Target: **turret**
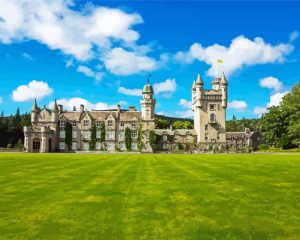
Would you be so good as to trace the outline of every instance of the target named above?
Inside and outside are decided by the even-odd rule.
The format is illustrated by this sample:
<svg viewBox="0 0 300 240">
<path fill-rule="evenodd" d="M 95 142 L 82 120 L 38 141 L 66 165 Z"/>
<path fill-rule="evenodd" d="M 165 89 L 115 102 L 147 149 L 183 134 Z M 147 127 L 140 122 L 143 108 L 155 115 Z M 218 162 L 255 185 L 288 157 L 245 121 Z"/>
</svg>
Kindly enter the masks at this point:
<svg viewBox="0 0 300 240">
<path fill-rule="evenodd" d="M 36 122 L 37 120 L 37 116 L 39 108 L 38 108 L 36 99 L 35 98 L 31 113 L 31 122 Z"/>
<path fill-rule="evenodd" d="M 222 94 L 222 106 L 223 108 L 227 108 L 227 84 L 228 86 L 227 80 L 225 76 L 224 71 L 220 82 L 220 86 Z"/>
<path fill-rule="evenodd" d="M 153 97 L 154 92 L 152 87 L 149 82 L 149 79 L 147 79 L 147 84 L 143 86 L 142 95 L 143 97 L 141 101 L 140 100 L 141 107 L 142 119 L 145 120 L 153 120 L 154 118 L 154 110 L 156 101 Z"/>
<path fill-rule="evenodd" d="M 195 94 L 196 99 L 195 99 L 197 103 L 196 106 L 197 107 L 202 107 L 202 98 L 203 84 L 204 86 L 202 78 L 200 74 L 201 73 L 198 73 L 197 80 L 195 82 L 196 93 Z"/>
<path fill-rule="evenodd" d="M 52 111 L 51 112 L 51 119 L 53 122 L 57 122 L 58 120 L 59 109 L 57 103 L 56 99 L 55 99 Z"/>
</svg>

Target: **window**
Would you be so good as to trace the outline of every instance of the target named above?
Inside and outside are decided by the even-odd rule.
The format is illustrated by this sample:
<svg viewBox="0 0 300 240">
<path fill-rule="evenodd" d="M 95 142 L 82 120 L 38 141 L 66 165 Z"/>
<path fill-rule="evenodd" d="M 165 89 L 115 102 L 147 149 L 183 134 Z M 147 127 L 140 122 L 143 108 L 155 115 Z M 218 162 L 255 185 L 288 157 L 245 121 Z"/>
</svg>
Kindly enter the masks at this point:
<svg viewBox="0 0 300 240">
<path fill-rule="evenodd" d="M 73 127 L 76 127 L 77 125 L 76 121 L 73 121 L 72 124 Z"/>
<path fill-rule="evenodd" d="M 72 142 L 72 150 L 76 150 L 77 148 L 77 142 Z"/>
<path fill-rule="evenodd" d="M 133 130 L 132 132 L 131 130 L 131 136 L 133 139 L 137 138 L 137 131 Z"/>
<path fill-rule="evenodd" d="M 60 142 L 59 147 L 60 150 L 64 150 L 65 148 L 65 142 Z"/>
<path fill-rule="evenodd" d="M 72 138 L 77 138 L 77 131 L 72 131 Z"/>
<path fill-rule="evenodd" d="M 111 151 L 115 150 L 115 146 L 114 143 L 107 143 L 107 149 Z"/>
<path fill-rule="evenodd" d="M 124 127 L 124 122 L 120 122 L 120 127 Z"/>
<path fill-rule="evenodd" d="M 137 150 L 137 143 L 133 142 L 135 143 L 132 143 L 131 148 L 132 146 L 132 150 Z"/>
<path fill-rule="evenodd" d="M 113 121 L 112 120 L 108 120 L 107 125 L 109 126 L 107 127 L 112 127 L 113 125 Z"/>
<path fill-rule="evenodd" d="M 89 120 L 84 120 L 84 124 L 82 124 L 86 127 L 89 126 Z"/>
<path fill-rule="evenodd" d="M 101 143 L 100 142 L 96 142 L 96 150 L 100 150 L 101 148 Z"/>
<path fill-rule="evenodd" d="M 90 131 L 83 131 L 83 137 L 86 138 L 90 138 Z"/>
<path fill-rule="evenodd" d="M 208 124 L 205 124 L 205 130 L 208 130 Z"/>
<path fill-rule="evenodd" d="M 107 131 L 106 134 L 107 134 L 107 138 L 110 139 L 114 139 L 114 131 Z"/>
<path fill-rule="evenodd" d="M 216 108 L 215 104 L 210 104 L 209 106 L 209 110 L 212 111 L 214 111 Z"/>
<path fill-rule="evenodd" d="M 217 138 L 219 141 L 220 137 L 220 134 L 218 132 L 217 134 Z"/>
<path fill-rule="evenodd" d="M 119 138 L 122 139 L 123 139 L 125 135 L 124 136 L 124 131 L 119 131 Z"/>
<path fill-rule="evenodd" d="M 210 122 L 215 122 L 216 120 L 216 116 L 213 112 L 211 115 L 210 113 Z"/>
<path fill-rule="evenodd" d="M 96 138 L 101 138 L 101 132 L 100 131 L 96 131 Z"/>
<path fill-rule="evenodd" d="M 179 135 L 177 134 L 175 134 L 174 141 L 178 141 L 179 139 Z"/>
<path fill-rule="evenodd" d="M 38 141 L 33 141 L 33 149 L 35 150 L 39 150 L 40 148 L 40 141 L 36 140 Z"/>
<path fill-rule="evenodd" d="M 83 149 L 84 151 L 88 151 L 89 149 L 89 144 L 85 142 L 83 144 Z"/>
<path fill-rule="evenodd" d="M 209 137 L 208 133 L 205 133 L 205 140 L 208 140 L 208 136 Z"/>
<path fill-rule="evenodd" d="M 64 120 L 60 120 L 60 127 L 65 127 L 66 122 Z"/>
<path fill-rule="evenodd" d="M 133 120 L 131 122 L 132 127 L 136 127 L 137 125 L 137 121 Z"/>
<path fill-rule="evenodd" d="M 163 141 L 167 141 L 167 135 L 165 133 L 163 136 Z"/>
<path fill-rule="evenodd" d="M 102 123 L 100 121 L 96 121 L 96 127 L 100 127 Z"/>
<path fill-rule="evenodd" d="M 65 138 L 65 132 L 66 131 L 62 130 L 60 132 L 60 138 Z"/>
<path fill-rule="evenodd" d="M 124 144 L 123 142 L 119 144 L 121 150 L 126 150 L 125 142 Z"/>
</svg>

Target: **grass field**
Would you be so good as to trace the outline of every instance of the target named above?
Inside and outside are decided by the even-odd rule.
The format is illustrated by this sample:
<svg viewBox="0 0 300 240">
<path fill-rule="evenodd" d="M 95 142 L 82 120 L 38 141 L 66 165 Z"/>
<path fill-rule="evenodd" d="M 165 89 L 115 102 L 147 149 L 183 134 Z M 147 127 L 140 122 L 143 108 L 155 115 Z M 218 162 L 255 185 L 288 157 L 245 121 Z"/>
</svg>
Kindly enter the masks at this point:
<svg viewBox="0 0 300 240">
<path fill-rule="evenodd" d="M 245 240 L 266 239 L 300 239 L 300 155 L 145 155 L 90 155 L 68 154 L 0 154 L 0 239 L 53 239 L 57 240 L 72 239 L 82 240 L 87 239 L 202 239 L 209 240 L 241 239 Z"/>
</svg>

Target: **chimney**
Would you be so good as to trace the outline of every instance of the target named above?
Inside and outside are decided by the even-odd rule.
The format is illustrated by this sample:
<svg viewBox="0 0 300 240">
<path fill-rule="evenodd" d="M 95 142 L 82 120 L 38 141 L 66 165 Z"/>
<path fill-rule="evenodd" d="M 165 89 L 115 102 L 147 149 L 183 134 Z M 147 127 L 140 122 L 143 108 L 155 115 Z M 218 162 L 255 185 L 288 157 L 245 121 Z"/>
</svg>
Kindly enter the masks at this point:
<svg viewBox="0 0 300 240">
<path fill-rule="evenodd" d="M 62 113 L 63 111 L 63 105 L 59 104 L 58 106 L 59 108 L 59 112 Z"/>
<path fill-rule="evenodd" d="M 84 105 L 82 103 L 80 106 L 80 112 L 84 112 Z"/>
<path fill-rule="evenodd" d="M 116 113 L 118 120 L 120 116 L 121 107 L 118 103 L 116 110 L 117 113 Z"/>
<path fill-rule="evenodd" d="M 136 111 L 135 107 L 133 106 L 129 106 L 129 109 L 127 110 L 132 111 Z"/>
</svg>

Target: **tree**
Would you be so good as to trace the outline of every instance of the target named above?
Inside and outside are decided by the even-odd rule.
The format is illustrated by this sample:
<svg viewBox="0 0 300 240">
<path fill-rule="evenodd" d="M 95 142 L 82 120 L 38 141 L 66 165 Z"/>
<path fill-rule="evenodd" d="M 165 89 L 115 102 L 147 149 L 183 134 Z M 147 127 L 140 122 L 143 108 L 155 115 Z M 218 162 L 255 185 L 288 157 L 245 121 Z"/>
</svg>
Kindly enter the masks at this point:
<svg viewBox="0 0 300 240">
<path fill-rule="evenodd" d="M 165 129 L 170 128 L 168 127 L 172 124 L 169 123 L 171 122 L 165 119 L 157 118 L 156 117 L 155 122 L 156 128 L 161 129 Z"/>
<path fill-rule="evenodd" d="M 131 130 L 127 127 L 126 126 L 125 133 L 125 144 L 127 151 L 131 151 L 131 141 L 132 143 L 131 134 Z"/>
<path fill-rule="evenodd" d="M 153 148 L 156 142 L 156 136 L 155 131 L 151 130 L 153 131 L 150 131 L 149 136 L 149 141 L 152 148 Z"/>
<path fill-rule="evenodd" d="M 142 139 L 142 125 L 140 125 L 138 131 L 138 150 L 141 151 L 142 151 L 143 144 Z"/>
<path fill-rule="evenodd" d="M 96 135 L 97 129 L 95 124 L 93 123 L 90 131 L 91 133 L 89 144 L 89 150 L 94 151 L 96 148 Z"/>
<path fill-rule="evenodd" d="M 105 140 L 105 125 L 103 124 L 101 124 L 99 131 L 100 129 L 100 141 L 102 144 Z"/>
<path fill-rule="evenodd" d="M 194 126 L 190 123 L 192 122 L 186 121 L 175 121 L 172 126 L 173 126 L 174 129 L 192 129 L 193 127 Z"/>
<path fill-rule="evenodd" d="M 68 149 L 69 152 L 72 148 L 72 124 L 68 122 L 66 122 L 65 129 L 65 144 L 67 145 Z"/>
</svg>

